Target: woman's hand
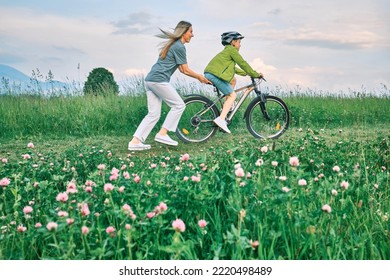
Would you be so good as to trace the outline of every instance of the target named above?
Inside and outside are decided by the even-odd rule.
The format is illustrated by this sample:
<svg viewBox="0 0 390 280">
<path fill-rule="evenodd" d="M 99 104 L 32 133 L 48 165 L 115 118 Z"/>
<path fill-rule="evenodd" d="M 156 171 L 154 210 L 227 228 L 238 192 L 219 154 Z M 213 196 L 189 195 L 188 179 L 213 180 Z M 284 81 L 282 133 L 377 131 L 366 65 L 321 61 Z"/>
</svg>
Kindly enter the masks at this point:
<svg viewBox="0 0 390 280">
<path fill-rule="evenodd" d="M 212 84 L 212 82 L 210 81 L 202 75 L 199 75 L 199 76 L 198 80 L 202 83 L 208 84 Z"/>
<path fill-rule="evenodd" d="M 198 79 L 200 82 L 208 84 L 212 84 L 211 82 L 202 75 L 195 72 L 188 67 L 188 64 L 181 64 L 183 65 L 179 65 L 179 67 L 178 67 L 180 72 L 188 76 Z"/>
</svg>

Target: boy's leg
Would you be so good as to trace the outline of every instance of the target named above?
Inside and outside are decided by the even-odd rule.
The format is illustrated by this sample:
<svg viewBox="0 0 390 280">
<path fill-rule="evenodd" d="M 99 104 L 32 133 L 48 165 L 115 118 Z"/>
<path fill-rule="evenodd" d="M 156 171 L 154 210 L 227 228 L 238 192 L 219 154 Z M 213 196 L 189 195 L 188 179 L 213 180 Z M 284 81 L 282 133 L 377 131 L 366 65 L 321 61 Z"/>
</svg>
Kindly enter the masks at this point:
<svg viewBox="0 0 390 280">
<path fill-rule="evenodd" d="M 227 126 L 226 120 L 225 119 L 236 98 L 236 92 L 234 91 L 234 87 L 236 83 L 236 79 L 234 77 L 230 83 L 226 81 L 222 80 L 214 75 L 209 73 L 205 73 L 205 77 L 211 81 L 219 90 L 221 92 L 226 96 L 226 99 L 223 105 L 222 111 L 219 117 L 217 117 L 214 121 L 215 125 L 216 124 L 225 131 L 225 132 L 230 133 L 230 131 Z"/>
<path fill-rule="evenodd" d="M 222 111 L 220 115 L 220 118 L 223 120 L 225 120 L 228 113 L 234 102 L 236 98 L 236 93 L 234 90 L 232 93 L 226 96 L 226 100 L 223 105 Z"/>
<path fill-rule="evenodd" d="M 237 81 L 235 77 L 234 77 L 230 83 L 233 89 L 235 88 L 236 84 Z"/>
<path fill-rule="evenodd" d="M 236 85 L 236 81 L 237 81 L 235 77 L 234 77 L 230 83 L 230 86 L 231 84 L 233 91 Z M 227 112 L 233 107 L 234 102 L 236 98 L 236 96 L 235 96 L 233 101 L 232 104 Z M 231 94 L 229 95 L 224 96 L 226 97 L 225 104 Z M 225 116 L 229 113 L 226 113 L 226 114 L 223 119 L 227 117 Z M 222 114 L 222 116 L 221 119 L 223 116 Z"/>
</svg>

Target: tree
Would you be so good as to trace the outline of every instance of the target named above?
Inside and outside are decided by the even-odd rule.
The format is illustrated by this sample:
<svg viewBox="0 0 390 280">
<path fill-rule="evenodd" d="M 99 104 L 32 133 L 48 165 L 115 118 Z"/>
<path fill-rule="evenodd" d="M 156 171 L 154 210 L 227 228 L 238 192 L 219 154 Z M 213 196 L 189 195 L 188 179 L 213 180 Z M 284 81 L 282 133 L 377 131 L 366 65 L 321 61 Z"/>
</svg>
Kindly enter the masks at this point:
<svg viewBox="0 0 390 280">
<path fill-rule="evenodd" d="M 119 86 L 115 81 L 112 73 L 104 68 L 94 68 L 89 74 L 86 82 L 85 82 L 83 91 L 85 95 L 92 95 L 97 96 L 102 95 L 100 96 L 117 95 L 119 92 Z"/>
</svg>

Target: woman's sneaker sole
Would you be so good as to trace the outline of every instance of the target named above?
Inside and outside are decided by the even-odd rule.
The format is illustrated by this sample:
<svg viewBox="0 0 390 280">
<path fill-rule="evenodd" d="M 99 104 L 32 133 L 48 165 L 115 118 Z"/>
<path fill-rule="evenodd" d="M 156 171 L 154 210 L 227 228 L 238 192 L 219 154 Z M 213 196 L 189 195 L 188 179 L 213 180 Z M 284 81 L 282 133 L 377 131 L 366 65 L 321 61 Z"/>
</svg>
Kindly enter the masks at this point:
<svg viewBox="0 0 390 280">
<path fill-rule="evenodd" d="M 137 146 L 139 145 L 135 146 L 129 145 L 128 148 L 129 151 L 138 151 L 147 150 L 151 148 L 151 146 L 149 145 Z"/>
<path fill-rule="evenodd" d="M 173 146 L 178 146 L 178 142 L 165 141 L 164 139 L 158 138 L 153 139 L 157 142 L 168 145 Z"/>
</svg>

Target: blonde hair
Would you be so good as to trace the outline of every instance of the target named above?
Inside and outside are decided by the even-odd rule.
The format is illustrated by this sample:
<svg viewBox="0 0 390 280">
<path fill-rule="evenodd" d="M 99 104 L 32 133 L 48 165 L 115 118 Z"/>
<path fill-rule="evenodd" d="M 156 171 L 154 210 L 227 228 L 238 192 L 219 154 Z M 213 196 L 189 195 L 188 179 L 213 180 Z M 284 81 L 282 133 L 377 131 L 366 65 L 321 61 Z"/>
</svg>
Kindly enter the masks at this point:
<svg viewBox="0 0 390 280">
<path fill-rule="evenodd" d="M 161 29 L 159 30 L 163 33 L 155 36 L 164 39 L 168 40 L 167 41 L 162 43 L 161 45 L 162 45 L 160 49 L 160 58 L 165 59 L 168 52 L 171 46 L 185 34 L 192 25 L 192 24 L 186 21 L 180 21 L 175 28 L 173 32 L 165 31 Z"/>
</svg>

